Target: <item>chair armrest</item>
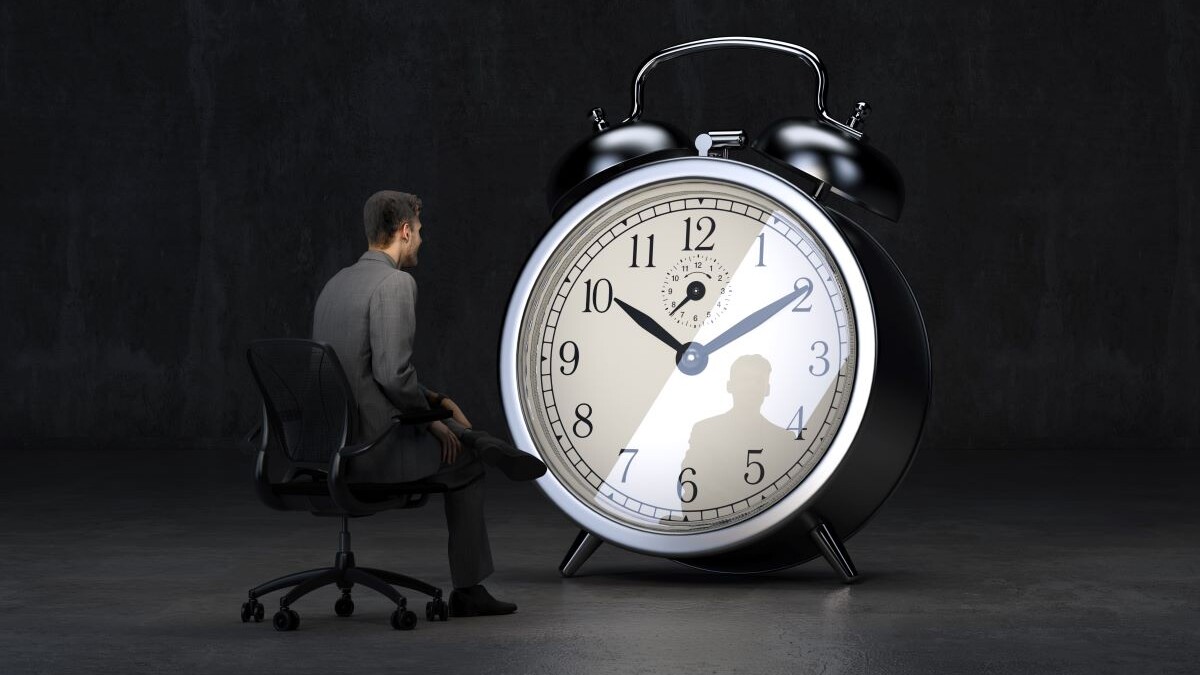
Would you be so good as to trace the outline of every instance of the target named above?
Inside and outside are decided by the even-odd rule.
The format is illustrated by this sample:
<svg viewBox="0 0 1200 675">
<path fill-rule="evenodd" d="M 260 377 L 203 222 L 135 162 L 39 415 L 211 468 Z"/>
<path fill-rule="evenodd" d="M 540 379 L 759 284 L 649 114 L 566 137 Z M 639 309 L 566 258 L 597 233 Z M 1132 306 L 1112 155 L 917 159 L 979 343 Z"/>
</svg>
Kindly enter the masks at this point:
<svg viewBox="0 0 1200 675">
<path fill-rule="evenodd" d="M 431 409 L 400 413 L 392 417 L 392 424 L 381 434 L 376 438 L 367 442 L 341 448 L 337 453 L 334 459 L 335 464 L 342 459 L 350 459 L 364 454 L 370 451 L 384 440 L 388 435 L 396 432 L 400 427 L 431 422 L 452 417 L 452 412 L 446 409 L 436 410 Z"/>
<path fill-rule="evenodd" d="M 453 414 L 451 410 L 444 408 L 434 408 L 423 410 L 414 410 L 400 413 L 392 418 L 393 420 L 398 421 L 403 425 L 409 425 L 427 423 L 443 420 L 452 417 Z"/>
<path fill-rule="evenodd" d="M 404 426 L 397 415 L 389 427 L 381 434 L 373 440 L 351 446 L 346 446 L 338 450 L 331 459 L 328 483 L 330 497 L 338 507 L 350 515 L 361 515 L 374 513 L 382 509 L 380 504 L 368 505 L 357 499 L 350 490 L 347 481 L 349 463 L 351 459 L 363 456 L 380 446 L 387 437 L 398 432 Z"/>
<path fill-rule="evenodd" d="M 343 463 L 347 460 L 366 454 L 379 445 L 390 435 L 396 433 L 403 425 L 398 416 L 393 418 L 392 424 L 376 438 L 366 442 L 344 447 L 336 452 L 331 461 L 330 474 L 332 478 L 339 464 Z"/>
</svg>

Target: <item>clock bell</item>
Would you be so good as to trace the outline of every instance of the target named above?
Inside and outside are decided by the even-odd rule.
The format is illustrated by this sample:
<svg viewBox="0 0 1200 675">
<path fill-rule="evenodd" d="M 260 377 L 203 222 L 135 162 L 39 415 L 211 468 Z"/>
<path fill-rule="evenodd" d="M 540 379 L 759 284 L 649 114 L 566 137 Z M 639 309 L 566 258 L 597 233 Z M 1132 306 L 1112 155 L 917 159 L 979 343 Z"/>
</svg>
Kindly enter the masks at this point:
<svg viewBox="0 0 1200 675">
<path fill-rule="evenodd" d="M 634 79 L 632 111 L 627 119 L 611 124 L 599 106 L 589 113 L 594 133 L 567 152 L 553 173 L 547 189 L 548 208 L 556 219 L 581 197 L 624 171 L 655 161 L 695 154 L 696 146 L 681 131 L 666 123 L 642 119 L 642 94 L 646 77 L 655 66 L 683 55 L 715 49 L 740 48 L 775 51 L 795 56 L 810 65 L 816 73 L 815 117 L 790 116 L 773 122 L 748 146 L 787 171 L 795 171 L 816 183 L 801 187 L 818 202 L 828 191 L 890 220 L 898 220 L 904 205 L 904 184 L 898 169 L 883 153 L 869 144 L 861 128 L 871 109 L 867 102 L 859 102 L 846 123 L 839 122 L 829 115 L 825 106 L 826 73 L 817 56 L 803 47 L 776 40 L 748 37 L 719 37 L 685 43 L 660 52 L 643 63 Z M 744 133 L 738 132 L 709 132 L 709 152 L 746 146 Z"/>
</svg>

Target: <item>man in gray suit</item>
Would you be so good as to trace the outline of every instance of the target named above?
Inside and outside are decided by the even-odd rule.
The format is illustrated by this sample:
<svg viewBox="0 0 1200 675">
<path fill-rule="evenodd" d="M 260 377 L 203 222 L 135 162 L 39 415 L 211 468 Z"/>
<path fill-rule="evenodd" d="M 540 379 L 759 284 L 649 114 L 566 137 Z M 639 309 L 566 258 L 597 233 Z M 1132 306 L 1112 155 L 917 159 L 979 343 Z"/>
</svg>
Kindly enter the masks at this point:
<svg viewBox="0 0 1200 675">
<path fill-rule="evenodd" d="M 354 265 L 343 269 L 328 281 L 316 302 L 312 339 L 330 343 L 344 367 L 357 403 L 357 415 L 352 415 L 352 434 L 355 442 L 374 440 L 392 426 L 392 417 L 402 411 L 421 410 L 440 405 L 453 413 L 451 418 L 426 425 L 402 427 L 401 433 L 392 435 L 391 453 L 379 453 L 373 464 L 352 464 L 349 478 L 373 482 L 398 482 L 429 478 L 455 486 L 468 485 L 445 494 L 445 511 L 449 535 L 448 549 L 454 591 L 450 595 L 449 610 L 455 616 L 506 614 L 515 611 L 516 605 L 494 599 L 480 583 L 494 570 L 483 512 L 483 462 L 497 467 L 513 480 L 531 480 L 546 472 L 540 460 L 472 426 L 463 412 L 450 398 L 421 386 L 412 363 L 417 291 L 415 279 L 401 268 L 416 266 L 421 242 L 420 199 L 414 195 L 384 190 L 371 196 L 364 207 L 364 221 L 369 248 Z"/>
</svg>

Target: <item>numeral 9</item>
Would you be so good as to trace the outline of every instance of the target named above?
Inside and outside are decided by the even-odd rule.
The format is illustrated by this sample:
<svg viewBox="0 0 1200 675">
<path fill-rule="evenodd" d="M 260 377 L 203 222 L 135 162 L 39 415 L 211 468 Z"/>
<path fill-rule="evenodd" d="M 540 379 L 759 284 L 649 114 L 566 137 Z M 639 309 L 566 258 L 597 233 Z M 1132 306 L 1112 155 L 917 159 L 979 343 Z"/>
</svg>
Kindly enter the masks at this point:
<svg viewBox="0 0 1200 675">
<path fill-rule="evenodd" d="M 564 375 L 571 375 L 577 370 L 579 358 L 579 350 L 577 344 L 572 341 L 566 341 L 560 346 L 559 355 L 564 364 L 568 364 L 572 366 L 569 372 L 566 369 L 566 365 L 560 366 L 560 372 Z M 568 346 L 570 347 L 571 355 L 567 356 Z"/>
</svg>

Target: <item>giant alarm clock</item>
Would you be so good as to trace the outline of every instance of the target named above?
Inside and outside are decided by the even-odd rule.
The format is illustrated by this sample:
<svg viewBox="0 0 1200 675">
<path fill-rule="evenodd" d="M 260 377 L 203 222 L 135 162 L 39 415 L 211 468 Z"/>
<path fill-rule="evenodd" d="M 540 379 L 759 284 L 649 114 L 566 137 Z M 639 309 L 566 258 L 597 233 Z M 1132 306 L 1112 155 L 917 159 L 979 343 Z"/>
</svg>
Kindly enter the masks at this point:
<svg viewBox="0 0 1200 675">
<path fill-rule="evenodd" d="M 634 78 L 632 114 L 622 122 L 610 123 L 599 108 L 592 110 L 593 134 L 566 155 L 549 184 L 549 204 L 554 222 L 533 252 L 514 287 L 502 336 L 500 378 L 507 421 L 517 446 L 535 449 L 549 469 L 538 485 L 582 529 L 559 568 L 570 577 L 602 542 L 717 572 L 748 573 L 781 569 L 823 555 L 848 582 L 858 574 L 842 542 L 859 530 L 897 486 L 915 454 L 929 401 L 931 380 L 928 342 L 918 306 L 900 270 L 863 227 L 829 207 L 834 196 L 896 221 L 903 205 L 903 183 L 893 164 L 865 140 L 860 126 L 869 108 L 860 102 L 846 124 L 833 119 L 825 109 L 826 73 L 815 53 L 794 44 L 751 37 L 722 37 L 675 45 L 645 60 Z M 797 56 L 816 72 L 816 116 L 782 118 L 752 140 L 743 131 L 708 131 L 690 139 L 668 125 L 642 120 L 642 90 L 648 72 L 664 61 L 703 50 L 750 47 Z"/>
</svg>

